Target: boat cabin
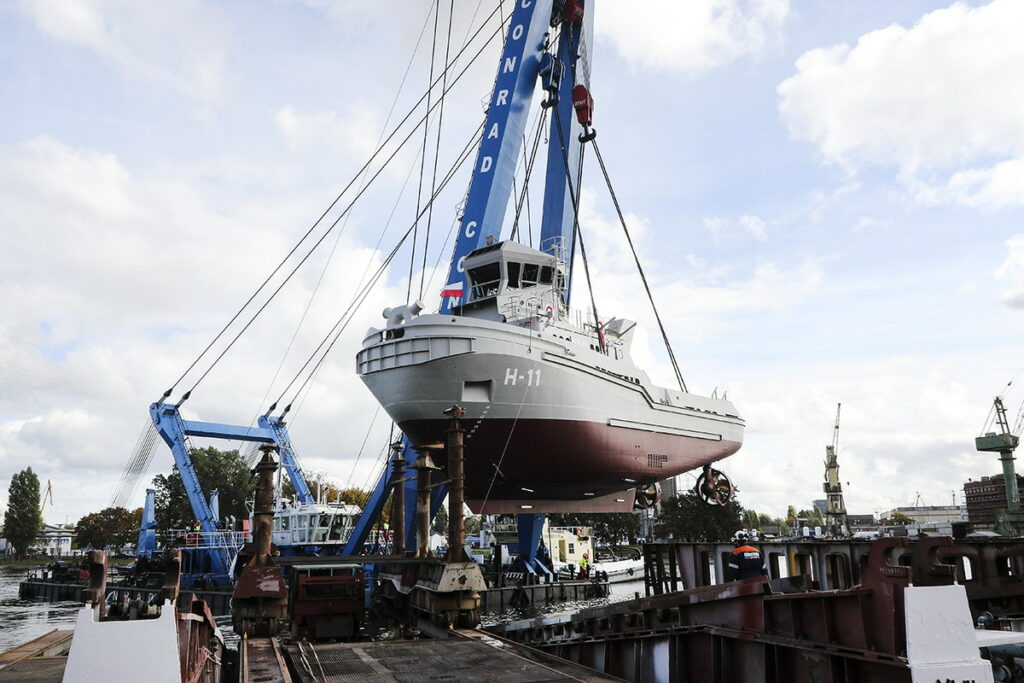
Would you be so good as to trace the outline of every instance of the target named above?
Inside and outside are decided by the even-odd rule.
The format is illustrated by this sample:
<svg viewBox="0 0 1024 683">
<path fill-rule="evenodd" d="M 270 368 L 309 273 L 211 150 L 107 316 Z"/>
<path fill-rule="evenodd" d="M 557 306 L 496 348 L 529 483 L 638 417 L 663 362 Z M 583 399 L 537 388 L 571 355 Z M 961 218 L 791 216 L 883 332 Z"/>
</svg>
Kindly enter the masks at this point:
<svg viewBox="0 0 1024 683">
<path fill-rule="evenodd" d="M 274 515 L 272 526 L 272 537 L 275 544 L 283 548 L 298 546 L 340 546 L 346 543 L 356 520 L 361 512 L 359 506 L 343 504 L 295 504 L 288 501 L 280 501 Z"/>
<path fill-rule="evenodd" d="M 524 325 L 541 317 L 551 319 L 565 314 L 564 293 L 566 286 L 566 271 L 564 262 L 555 254 L 542 251 L 511 241 L 503 241 L 476 249 L 467 256 L 464 263 L 469 286 L 465 303 L 455 309 L 456 314 Z"/>
</svg>

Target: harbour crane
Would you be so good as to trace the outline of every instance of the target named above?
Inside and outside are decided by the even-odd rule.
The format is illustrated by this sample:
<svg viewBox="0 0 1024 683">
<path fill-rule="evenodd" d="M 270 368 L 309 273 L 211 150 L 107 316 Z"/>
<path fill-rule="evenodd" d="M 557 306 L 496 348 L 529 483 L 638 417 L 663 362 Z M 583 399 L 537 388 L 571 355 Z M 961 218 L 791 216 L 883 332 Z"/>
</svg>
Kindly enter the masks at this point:
<svg viewBox="0 0 1024 683">
<path fill-rule="evenodd" d="M 838 403 L 833 432 L 832 444 L 826 446 L 825 473 L 824 491 L 826 495 L 826 528 L 829 535 L 842 537 L 849 536 L 848 518 L 843 495 L 841 482 L 839 477 L 838 452 L 841 408 L 841 403 Z"/>
<path fill-rule="evenodd" d="M 186 420 L 181 416 L 180 407 L 187 395 L 177 404 L 165 404 L 167 394 L 150 406 L 150 416 L 155 429 L 171 450 L 194 515 L 204 538 L 216 538 L 220 520 L 216 491 L 208 498 L 204 493 L 192 460 L 190 437 L 199 437 L 267 444 L 273 444 L 278 450 L 282 465 L 294 488 L 298 501 L 303 504 L 312 504 L 316 502 L 297 460 L 283 416 L 272 416 L 268 413 L 259 417 L 256 426 L 246 426 Z M 231 549 L 213 543 L 206 551 L 209 557 L 210 575 L 227 578 L 232 557 Z M 147 492 L 146 510 L 150 510 L 150 499 Z M 140 541 L 144 537 L 140 531 Z"/>
<path fill-rule="evenodd" d="M 1024 410 L 1017 419 L 1015 429 L 1011 430 L 1002 397 L 996 396 L 993 403 L 993 426 L 999 431 L 988 431 L 975 439 L 976 449 L 980 452 L 999 452 L 1002 466 L 1007 505 L 1007 509 L 997 514 L 996 530 L 1000 533 L 1009 535 L 1024 527 L 1024 512 L 1021 508 L 1020 495 L 1014 463 L 1014 453 L 1020 442 L 1019 432 L 1024 421 Z"/>
</svg>

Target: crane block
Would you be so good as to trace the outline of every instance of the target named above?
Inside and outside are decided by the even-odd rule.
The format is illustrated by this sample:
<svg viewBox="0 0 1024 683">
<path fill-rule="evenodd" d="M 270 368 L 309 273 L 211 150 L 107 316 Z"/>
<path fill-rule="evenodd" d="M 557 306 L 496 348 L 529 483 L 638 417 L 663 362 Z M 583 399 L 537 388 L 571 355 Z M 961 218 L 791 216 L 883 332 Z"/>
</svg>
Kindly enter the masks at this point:
<svg viewBox="0 0 1024 683">
<path fill-rule="evenodd" d="M 592 119 L 594 107 L 594 101 L 587 88 L 584 84 L 579 84 L 574 87 L 572 95 L 574 109 L 578 120 L 581 125 L 589 127 L 592 123 Z"/>
</svg>

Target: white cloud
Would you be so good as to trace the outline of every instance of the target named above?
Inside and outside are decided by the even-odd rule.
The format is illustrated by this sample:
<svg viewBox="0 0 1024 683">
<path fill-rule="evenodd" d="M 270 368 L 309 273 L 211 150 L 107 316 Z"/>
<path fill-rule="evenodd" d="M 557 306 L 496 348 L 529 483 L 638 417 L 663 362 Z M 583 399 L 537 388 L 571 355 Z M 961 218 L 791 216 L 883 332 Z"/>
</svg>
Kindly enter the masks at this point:
<svg viewBox="0 0 1024 683">
<path fill-rule="evenodd" d="M 767 241 L 767 235 L 765 229 L 765 221 L 755 216 L 745 215 L 740 217 L 739 222 L 742 227 L 756 239 L 761 242 Z"/>
<path fill-rule="evenodd" d="M 749 215 L 743 215 L 734 221 L 720 217 L 712 217 L 703 219 L 703 223 L 709 230 L 716 243 L 720 243 L 724 241 L 733 241 L 745 234 L 762 243 L 767 242 L 768 238 L 765 221 L 757 216 Z"/>
<path fill-rule="evenodd" d="M 225 77 L 225 46 L 227 28 L 221 9 L 199 0 L 184 0 L 162 3 L 141 3 L 130 0 L 76 0 L 72 2 L 50 2 L 46 0 L 19 0 L 17 7 L 39 30 L 53 39 L 93 51 L 131 77 L 168 86 L 203 101 L 217 98 Z"/>
<path fill-rule="evenodd" d="M 854 170 L 871 165 L 895 167 L 920 202 L 952 202 L 991 209 L 1024 202 L 1024 93 L 1016 77 L 1024 60 L 1024 41 L 1019 40 L 1019 28 L 1024 22 L 1024 4 L 1013 0 L 996 0 L 977 9 L 960 2 L 925 15 L 910 29 L 896 24 L 862 35 L 854 47 L 844 44 L 811 50 L 796 60 L 797 73 L 779 84 L 780 111 L 793 136 L 814 143 L 826 161 Z"/>
<path fill-rule="evenodd" d="M 664 68 L 692 74 L 701 73 L 744 57 L 758 55 L 781 41 L 782 26 L 789 13 L 789 0 L 654 0 L 644 3 L 642 9 L 632 3 L 616 2 L 599 4 L 595 18 L 597 35 L 611 42 L 623 58 L 637 66 Z"/>
<path fill-rule="evenodd" d="M 208 169 L 167 168 L 155 173 L 133 170 L 114 154 L 70 146 L 42 136 L 18 145 L 0 147 L 0 231 L 6 239 L 0 258 L 0 420 L 0 481 L 28 462 L 57 488 L 61 509 L 75 518 L 106 503 L 146 416 L 146 408 L 206 343 L 289 247 L 297 216 L 309 215 L 309 207 L 294 198 L 294 188 L 262 188 L 241 202 L 220 202 L 220 179 Z M 373 401 L 352 369 L 352 355 L 368 325 L 379 324 L 382 307 L 404 299 L 404 282 L 394 287 L 378 286 L 341 338 L 299 413 L 293 437 L 309 465 L 346 474 L 368 427 L 364 406 Z M 256 411 L 321 272 L 315 258 L 285 289 L 185 407 L 187 417 L 246 424 Z M 382 254 L 362 246 L 351 232 L 345 234 L 281 374 L 271 401 L 325 334 L 353 294 L 366 266 L 378 266 Z M 387 437 L 388 421 L 378 420 L 367 449 L 375 450 Z M 356 473 L 359 483 L 371 475 L 375 457 L 364 457 Z M 171 462 L 169 450 L 160 446 L 154 471 L 168 471 Z M 339 436 L 336 425 L 352 425 Z"/>
<path fill-rule="evenodd" d="M 1009 253 L 997 272 L 997 277 L 1009 284 L 1009 288 L 1002 293 L 1002 302 L 1013 309 L 1024 309 L 1024 235 L 1017 235 L 1006 241 Z"/>
<path fill-rule="evenodd" d="M 374 110 L 367 105 L 356 103 L 345 116 L 334 111 L 302 112 L 292 105 L 284 105 L 275 113 L 275 121 L 292 150 L 307 150 L 313 148 L 333 148 L 353 153 L 362 158 L 368 158 L 376 149 L 376 142 L 381 132 L 381 121 Z"/>
</svg>

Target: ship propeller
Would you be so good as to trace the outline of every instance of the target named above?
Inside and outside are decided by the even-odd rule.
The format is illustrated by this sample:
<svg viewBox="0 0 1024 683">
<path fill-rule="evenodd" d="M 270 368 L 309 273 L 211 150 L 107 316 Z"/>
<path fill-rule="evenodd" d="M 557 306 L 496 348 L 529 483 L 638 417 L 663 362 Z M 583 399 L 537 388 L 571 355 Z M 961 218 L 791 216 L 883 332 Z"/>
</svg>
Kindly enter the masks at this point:
<svg viewBox="0 0 1024 683">
<path fill-rule="evenodd" d="M 636 488 L 634 504 L 634 510 L 652 509 L 659 501 L 661 496 L 661 491 L 660 484 L 656 482 L 647 486 L 640 486 Z"/>
<path fill-rule="evenodd" d="M 730 480 L 724 473 L 705 465 L 704 471 L 698 478 L 694 490 L 705 504 L 717 506 L 723 506 L 729 503 L 735 495 L 735 488 Z"/>
</svg>

